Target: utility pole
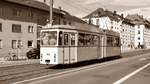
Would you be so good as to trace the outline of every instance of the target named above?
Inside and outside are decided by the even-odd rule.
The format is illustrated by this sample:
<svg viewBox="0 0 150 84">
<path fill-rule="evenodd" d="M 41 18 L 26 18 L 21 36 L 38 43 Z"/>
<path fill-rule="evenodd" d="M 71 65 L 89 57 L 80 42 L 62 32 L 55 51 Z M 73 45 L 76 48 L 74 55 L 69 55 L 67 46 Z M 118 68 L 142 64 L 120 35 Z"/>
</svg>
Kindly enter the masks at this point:
<svg viewBox="0 0 150 84">
<path fill-rule="evenodd" d="M 59 13 L 60 11 L 59 18 L 59 26 L 61 23 L 61 6 L 59 6 Z"/>
<path fill-rule="evenodd" d="M 53 0 L 50 0 L 50 14 L 49 12 L 50 16 L 49 21 L 50 22 L 50 26 L 52 26 L 53 22 Z"/>
</svg>

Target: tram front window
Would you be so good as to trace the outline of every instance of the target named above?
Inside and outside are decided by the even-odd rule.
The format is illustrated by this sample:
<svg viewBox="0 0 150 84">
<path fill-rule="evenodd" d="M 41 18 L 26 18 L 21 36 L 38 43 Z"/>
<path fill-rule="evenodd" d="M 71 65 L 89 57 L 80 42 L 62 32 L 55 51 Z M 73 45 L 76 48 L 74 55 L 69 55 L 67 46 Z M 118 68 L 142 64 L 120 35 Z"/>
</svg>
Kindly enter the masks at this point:
<svg viewBox="0 0 150 84">
<path fill-rule="evenodd" d="M 55 31 L 44 31 L 43 33 L 42 31 L 41 38 L 41 45 L 56 45 L 57 43 L 57 32 Z"/>
</svg>

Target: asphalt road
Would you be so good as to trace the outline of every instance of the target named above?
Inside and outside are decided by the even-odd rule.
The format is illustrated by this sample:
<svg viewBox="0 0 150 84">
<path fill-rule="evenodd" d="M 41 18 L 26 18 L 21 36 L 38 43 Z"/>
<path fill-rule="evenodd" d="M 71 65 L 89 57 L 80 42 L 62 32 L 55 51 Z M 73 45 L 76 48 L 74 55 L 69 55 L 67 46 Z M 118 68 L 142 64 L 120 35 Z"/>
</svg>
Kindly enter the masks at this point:
<svg viewBox="0 0 150 84">
<path fill-rule="evenodd" d="M 30 80 L 19 81 L 14 83 L 15 84 L 27 84 L 25 83 L 32 84 L 149 84 L 150 82 L 150 61 L 150 54 L 145 54 L 147 55 L 136 56 L 134 57 L 124 58 L 117 60 L 101 63 L 96 64 L 83 67 L 79 67 L 74 69 L 68 70 L 61 72 L 57 73 L 57 75 L 51 74 L 42 77 L 30 79 Z"/>
</svg>

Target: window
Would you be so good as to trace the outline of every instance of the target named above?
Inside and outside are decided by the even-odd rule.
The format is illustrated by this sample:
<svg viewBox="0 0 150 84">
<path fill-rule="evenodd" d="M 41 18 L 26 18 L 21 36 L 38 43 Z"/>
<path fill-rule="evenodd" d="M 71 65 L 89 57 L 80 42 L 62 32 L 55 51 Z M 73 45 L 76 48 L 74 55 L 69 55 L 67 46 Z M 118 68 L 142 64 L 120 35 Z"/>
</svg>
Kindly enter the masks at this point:
<svg viewBox="0 0 150 84">
<path fill-rule="evenodd" d="M 140 34 L 140 30 L 138 30 L 138 34 Z"/>
<path fill-rule="evenodd" d="M 113 43 L 113 44 L 115 47 L 119 47 L 120 45 L 120 41 L 119 37 L 115 37 Z"/>
<path fill-rule="evenodd" d="M 20 40 L 18 40 L 18 48 L 20 48 L 24 45 L 22 45 L 22 41 Z"/>
<path fill-rule="evenodd" d="M 21 33 L 21 25 L 16 24 L 12 24 L 12 32 L 19 33 Z"/>
<path fill-rule="evenodd" d="M 33 33 L 34 31 L 34 30 L 33 26 L 28 26 L 28 31 L 29 33 Z"/>
<path fill-rule="evenodd" d="M 3 44 L 1 39 L 0 41 L 0 48 L 1 50 L 3 48 Z"/>
<path fill-rule="evenodd" d="M 83 33 L 79 33 L 78 38 L 78 45 L 80 46 L 84 46 L 84 40 L 85 34 Z"/>
<path fill-rule="evenodd" d="M 21 17 L 21 10 L 17 9 L 13 9 L 13 16 L 19 17 L 20 15 Z"/>
<path fill-rule="evenodd" d="M 140 40 L 140 37 L 138 37 L 138 40 Z"/>
<path fill-rule="evenodd" d="M 63 23 L 65 25 L 68 23 L 64 20 Z"/>
<path fill-rule="evenodd" d="M 107 46 L 109 47 L 113 46 L 113 37 L 107 37 Z"/>
<path fill-rule="evenodd" d="M 99 25 L 99 19 L 96 19 L 96 25 Z"/>
<path fill-rule="evenodd" d="M 2 23 L 0 23 L 0 32 L 2 32 Z"/>
<path fill-rule="evenodd" d="M 33 40 L 29 40 L 31 41 L 28 41 L 28 47 L 33 47 Z"/>
<path fill-rule="evenodd" d="M 78 45 L 81 46 L 97 46 L 98 44 L 98 36 L 96 35 L 89 34 L 79 33 L 78 38 Z"/>
<path fill-rule="evenodd" d="M 71 22 L 69 22 L 69 25 L 71 25 Z"/>
<path fill-rule="evenodd" d="M 98 36 L 97 35 L 93 35 L 93 41 L 94 45 L 93 43 L 94 46 L 98 46 Z"/>
<path fill-rule="evenodd" d="M 64 45 L 69 45 L 69 35 L 68 34 L 64 34 Z"/>
<path fill-rule="evenodd" d="M 15 49 L 17 48 L 17 40 L 12 40 L 12 48 Z"/>
<path fill-rule="evenodd" d="M 71 33 L 70 37 L 71 41 L 71 45 L 74 46 L 75 46 L 75 34 L 73 33 Z"/>
<path fill-rule="evenodd" d="M 44 31 L 43 33 L 42 31 L 41 38 L 41 45 L 56 45 L 57 43 L 57 31 Z"/>
<path fill-rule="evenodd" d="M 28 17 L 33 18 L 34 17 L 34 13 L 30 11 L 27 13 Z"/>
<path fill-rule="evenodd" d="M 1 6 L 0 8 L 0 16 L 3 16 L 4 14 L 3 8 Z"/>
<path fill-rule="evenodd" d="M 59 33 L 59 45 L 63 45 L 63 32 L 61 30 Z"/>
<path fill-rule="evenodd" d="M 93 20 L 91 18 L 90 20 L 90 24 L 93 24 Z"/>
</svg>

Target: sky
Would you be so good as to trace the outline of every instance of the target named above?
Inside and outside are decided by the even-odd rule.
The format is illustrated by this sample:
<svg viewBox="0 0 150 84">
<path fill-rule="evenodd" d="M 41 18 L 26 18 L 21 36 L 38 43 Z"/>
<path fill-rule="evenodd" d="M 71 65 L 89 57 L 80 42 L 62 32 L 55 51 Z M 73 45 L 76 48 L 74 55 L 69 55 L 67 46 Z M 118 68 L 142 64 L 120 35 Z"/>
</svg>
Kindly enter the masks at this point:
<svg viewBox="0 0 150 84">
<path fill-rule="evenodd" d="M 54 7 L 57 8 L 60 6 L 61 6 L 63 10 L 65 10 L 71 14 L 79 17 L 83 17 L 87 15 L 98 8 L 102 8 L 107 9 L 113 11 L 115 10 L 119 12 L 124 11 L 130 10 L 133 9 L 146 8 L 150 7 L 150 0 L 54 0 Z"/>
</svg>

